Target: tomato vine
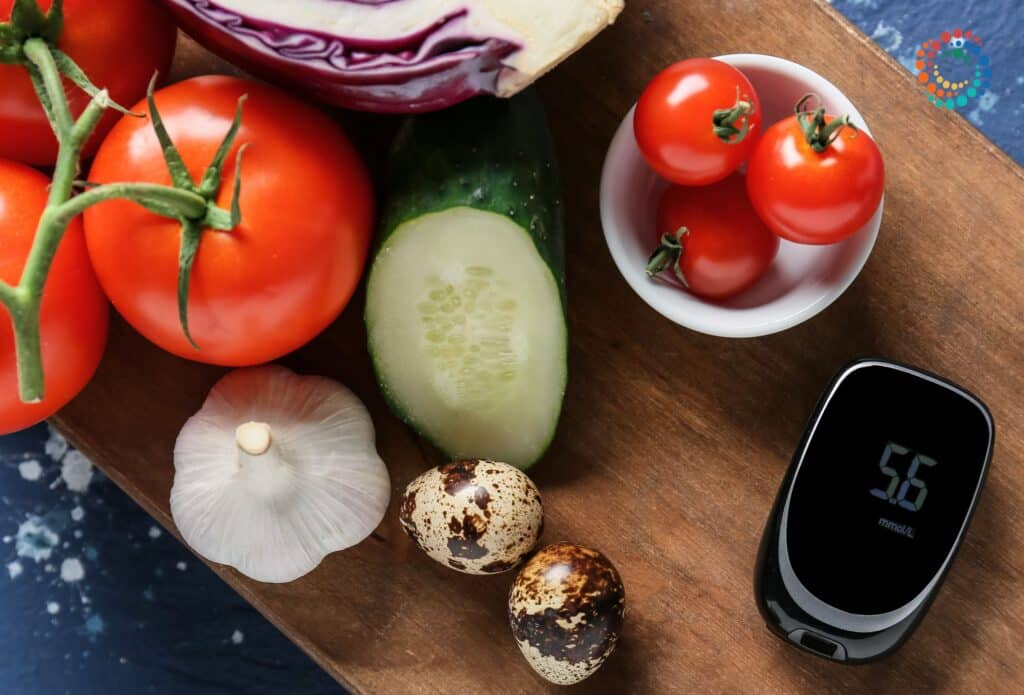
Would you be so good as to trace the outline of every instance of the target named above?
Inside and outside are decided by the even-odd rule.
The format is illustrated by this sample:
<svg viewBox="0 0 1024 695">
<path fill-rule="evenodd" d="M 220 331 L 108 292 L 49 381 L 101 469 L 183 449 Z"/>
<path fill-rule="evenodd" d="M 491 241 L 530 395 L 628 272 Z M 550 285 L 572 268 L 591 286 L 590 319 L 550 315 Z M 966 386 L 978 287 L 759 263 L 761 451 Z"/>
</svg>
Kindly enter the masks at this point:
<svg viewBox="0 0 1024 695">
<path fill-rule="evenodd" d="M 93 186 L 77 182 L 82 151 L 106 109 L 112 108 L 141 118 L 112 102 L 107 91 L 94 86 L 71 58 L 55 47 L 63 25 L 63 1 L 55 0 L 45 15 L 35 0 L 15 0 L 9 22 L 0 23 L 0 62 L 25 67 L 60 146 L 47 202 L 37 226 L 35 237 L 17 285 L 0 281 L 0 302 L 7 308 L 14 328 L 20 399 L 28 404 L 43 400 L 45 388 L 40 335 L 40 309 L 47 276 L 69 222 L 92 205 L 114 199 L 128 199 L 157 214 L 179 221 L 182 227 L 178 296 L 180 324 L 193 346 L 197 347 L 188 332 L 187 304 L 190 273 L 202 231 L 208 228 L 230 231 L 240 222 L 239 197 L 240 176 L 235 177 L 232 208 L 226 211 L 213 202 L 220 185 L 224 160 L 236 137 L 241 121 L 242 98 L 230 129 L 199 184 L 192 181 L 159 116 L 153 96 L 155 75 L 148 92 L 149 116 L 162 147 L 173 185 L 127 182 Z M 77 119 L 72 116 L 61 76 L 66 77 L 93 98 Z M 245 147 L 238 150 L 239 161 Z"/>
</svg>

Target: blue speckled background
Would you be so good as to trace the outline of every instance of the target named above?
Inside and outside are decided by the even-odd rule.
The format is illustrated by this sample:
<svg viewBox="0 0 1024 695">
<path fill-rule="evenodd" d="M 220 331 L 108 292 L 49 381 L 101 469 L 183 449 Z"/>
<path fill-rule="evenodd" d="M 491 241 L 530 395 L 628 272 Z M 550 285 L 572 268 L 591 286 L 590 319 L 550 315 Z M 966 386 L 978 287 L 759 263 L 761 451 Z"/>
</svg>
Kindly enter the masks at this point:
<svg viewBox="0 0 1024 695">
<path fill-rule="evenodd" d="M 123 493 L 45 425 L 0 440 L 0 693 L 4 695 L 78 693 L 288 693 L 297 694 L 339 692 L 339 687 L 292 644 L 156 524 Z M 911 71 L 919 44 L 956 28 L 970 29 L 982 36 L 992 69 L 990 87 L 961 109 L 967 118 L 1018 162 L 1024 161 L 1021 126 L 1024 97 L 1024 13 L 1018 0 L 973 0 L 963 3 L 910 0 L 834 0 L 834 5 Z"/>
<path fill-rule="evenodd" d="M 1024 116 L 1024 4 L 1019 0 L 969 0 L 965 2 L 926 0 L 831 0 L 832 4 L 911 72 L 915 72 L 916 52 L 924 41 L 939 39 L 943 32 L 951 32 L 958 28 L 976 33 L 983 39 L 983 49 L 989 58 L 992 73 L 989 88 L 958 110 L 1018 163 L 1024 162 L 1024 146 L 1021 123 Z M 920 96 L 927 98 L 923 88 Z"/>
<path fill-rule="evenodd" d="M 0 440 L 0 691 L 3 695 L 121 693 L 292 693 L 299 695 L 340 691 L 337 685 L 288 640 L 157 524 L 59 435 L 44 425 Z"/>
</svg>

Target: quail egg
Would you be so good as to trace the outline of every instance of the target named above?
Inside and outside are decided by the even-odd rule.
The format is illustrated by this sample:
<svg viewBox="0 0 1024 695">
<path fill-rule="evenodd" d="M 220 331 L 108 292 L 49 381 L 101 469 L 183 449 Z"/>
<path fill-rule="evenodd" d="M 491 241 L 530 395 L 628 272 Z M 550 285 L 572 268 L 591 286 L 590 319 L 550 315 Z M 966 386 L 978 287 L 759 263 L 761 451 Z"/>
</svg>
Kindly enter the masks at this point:
<svg viewBox="0 0 1024 695">
<path fill-rule="evenodd" d="M 429 470 L 412 481 L 407 487 L 400 506 L 400 521 L 408 536 L 431 558 L 456 570 L 471 574 L 492 574 L 506 571 L 518 565 L 535 546 L 541 534 L 543 523 L 543 513 L 540 495 L 536 486 L 523 472 L 508 464 L 483 460 L 468 460 L 449 463 Z"/>
<path fill-rule="evenodd" d="M 514 581 L 509 598 L 509 617 L 513 635 L 527 660 L 537 673 L 549 681 L 562 685 L 578 683 L 593 674 L 604 662 L 614 649 L 622 628 L 625 606 L 624 586 L 616 569 L 601 552 L 568 543 L 557 543 L 541 550 L 525 564 Z"/>
</svg>

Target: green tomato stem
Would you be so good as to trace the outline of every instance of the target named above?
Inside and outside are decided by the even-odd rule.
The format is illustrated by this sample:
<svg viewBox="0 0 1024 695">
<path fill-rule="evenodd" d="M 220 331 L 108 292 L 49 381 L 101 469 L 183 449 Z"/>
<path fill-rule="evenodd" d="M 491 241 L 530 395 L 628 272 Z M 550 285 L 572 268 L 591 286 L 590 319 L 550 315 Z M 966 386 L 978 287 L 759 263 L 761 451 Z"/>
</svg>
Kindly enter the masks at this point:
<svg viewBox="0 0 1024 695">
<path fill-rule="evenodd" d="M 674 233 L 663 233 L 659 246 L 652 254 L 645 269 L 647 276 L 651 277 L 667 269 L 671 268 L 678 279 L 684 287 L 689 288 L 689 284 L 680 266 L 680 262 L 684 251 L 684 238 L 689 235 L 689 231 L 685 226 L 680 228 Z"/>
<path fill-rule="evenodd" d="M 92 206 L 105 201 L 116 199 L 128 199 L 147 207 L 162 206 L 169 216 L 187 219 L 201 218 L 206 214 L 208 206 L 206 199 L 195 193 L 158 184 L 136 183 L 112 183 L 96 186 L 54 207 L 49 211 L 59 218 L 57 223 L 66 225 L 72 219 Z"/>
<path fill-rule="evenodd" d="M 18 292 L 16 288 L 5 282 L 0 281 L 0 303 L 1 303 L 8 307 L 18 301 Z"/>
<path fill-rule="evenodd" d="M 40 312 L 46 280 L 60 244 L 70 222 L 90 206 L 112 199 L 128 199 L 166 216 L 181 220 L 202 219 L 208 214 L 209 201 L 198 193 L 155 184 L 135 183 L 116 183 L 96 186 L 72 198 L 82 150 L 111 102 L 106 90 L 98 90 L 77 120 L 72 117 L 53 48 L 44 38 L 33 37 L 25 40 L 22 49 L 35 85 L 58 140 L 59 148 L 46 206 L 39 220 L 34 239 L 17 286 L 0 283 L 0 300 L 9 312 L 15 336 L 20 398 L 25 403 L 41 402 L 45 394 L 40 328 Z"/>
<path fill-rule="evenodd" d="M 38 403 L 44 398 L 44 376 L 42 360 L 38 302 L 24 301 L 8 308 L 10 312 L 15 335 L 15 344 L 19 383 L 19 396 L 24 403 Z"/>
<path fill-rule="evenodd" d="M 63 87 L 61 77 L 49 45 L 46 41 L 40 38 L 31 38 L 25 41 L 23 48 L 24 54 L 35 66 L 39 70 L 48 101 L 51 107 L 54 121 L 54 127 L 58 140 L 62 145 L 71 135 L 71 131 L 74 123 Z"/>
<path fill-rule="evenodd" d="M 728 108 L 717 109 L 713 113 L 712 125 L 714 134 L 723 142 L 727 144 L 738 144 L 746 138 L 750 127 L 750 115 L 754 113 L 754 107 L 753 103 L 742 98 L 738 86 L 735 104 Z M 736 121 L 740 121 L 740 127 L 736 127 Z"/>
<path fill-rule="evenodd" d="M 807 143 L 816 153 L 823 153 L 839 136 L 845 128 L 850 128 L 855 134 L 858 129 L 851 121 L 849 114 L 844 114 L 825 123 L 826 110 L 822 105 L 812 111 L 808 109 L 807 104 L 814 98 L 820 105 L 821 99 L 817 95 L 809 93 L 803 96 L 797 104 L 795 109 L 798 122 L 803 132 Z"/>
<path fill-rule="evenodd" d="M 46 207 L 38 223 L 36 234 L 17 287 L 3 297 L 14 327 L 19 380 L 19 392 L 22 402 L 33 403 L 41 401 L 45 395 L 39 317 L 46 278 L 71 217 L 54 213 L 56 207 L 67 201 L 72 192 L 81 150 L 102 115 L 108 99 L 105 91 L 97 94 L 85 110 L 77 124 L 72 118 L 60 76 L 48 44 L 42 38 L 31 38 L 24 42 L 23 52 L 38 71 L 60 147 Z"/>
<path fill-rule="evenodd" d="M 74 197 L 76 179 L 79 172 L 81 153 L 108 107 L 129 113 L 112 102 L 107 91 L 98 89 L 69 57 L 54 47 L 63 25 L 62 2 L 54 0 L 48 15 L 44 15 L 35 0 L 16 0 L 10 23 L 0 23 L 0 62 L 19 65 L 26 69 L 60 146 L 47 201 L 17 286 L 0 281 L 0 302 L 8 309 L 15 335 L 20 397 L 26 403 L 40 402 L 45 395 L 40 329 L 40 311 L 47 277 L 69 223 L 91 206 L 112 199 L 129 199 L 158 215 L 178 221 L 183 227 L 178 292 L 182 327 L 191 344 L 197 347 L 188 330 L 187 306 L 190 271 L 205 227 L 229 232 L 240 223 L 239 194 L 243 145 L 236 156 L 236 172 L 231 210 L 223 210 L 213 202 L 220 186 L 223 162 L 239 131 L 243 98 L 239 102 L 234 121 L 199 187 L 194 183 L 164 127 L 157 110 L 151 82 L 149 91 L 150 117 L 162 147 L 175 187 L 143 183 L 114 183 L 95 186 Z M 76 121 L 72 114 L 62 80 L 62 74 L 93 97 Z"/>
</svg>

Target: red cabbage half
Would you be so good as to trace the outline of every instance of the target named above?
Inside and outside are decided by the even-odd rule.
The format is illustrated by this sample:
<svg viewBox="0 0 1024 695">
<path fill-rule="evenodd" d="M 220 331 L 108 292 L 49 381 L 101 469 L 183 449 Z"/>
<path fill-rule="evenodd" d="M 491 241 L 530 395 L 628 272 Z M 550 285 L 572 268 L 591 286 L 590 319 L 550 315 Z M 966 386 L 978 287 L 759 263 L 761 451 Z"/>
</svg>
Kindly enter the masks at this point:
<svg viewBox="0 0 1024 695">
<path fill-rule="evenodd" d="M 523 89 L 614 21 L 623 8 L 623 0 L 163 0 L 175 13 L 183 28 L 204 46 L 258 75 L 311 92 L 325 101 L 351 109 L 400 113 L 438 110 L 481 93 L 509 96 Z"/>
</svg>

